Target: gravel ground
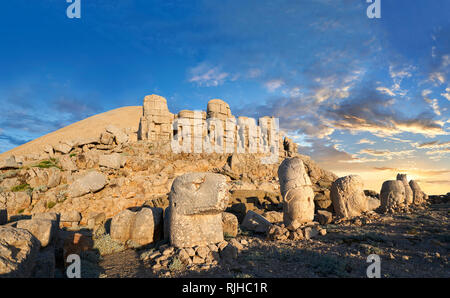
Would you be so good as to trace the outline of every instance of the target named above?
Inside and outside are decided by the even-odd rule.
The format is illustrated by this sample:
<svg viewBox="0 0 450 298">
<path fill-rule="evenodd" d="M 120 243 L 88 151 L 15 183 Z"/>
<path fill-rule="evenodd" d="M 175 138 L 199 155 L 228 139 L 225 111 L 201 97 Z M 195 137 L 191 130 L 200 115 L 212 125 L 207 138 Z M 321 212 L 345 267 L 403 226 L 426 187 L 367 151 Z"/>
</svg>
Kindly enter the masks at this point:
<svg viewBox="0 0 450 298">
<path fill-rule="evenodd" d="M 129 250 L 105 256 L 98 264 L 101 271 L 99 277 L 238 277 L 246 278 L 259 277 L 289 277 L 366 277 L 367 263 L 367 255 L 378 254 L 381 259 L 381 277 L 450 277 L 450 268 L 448 263 L 450 234 L 449 229 L 449 219 L 450 203 L 446 203 L 434 204 L 400 213 L 383 215 L 373 214 L 323 226 L 327 230 L 327 234 L 311 240 L 277 242 L 266 240 L 264 235 L 247 233 L 238 235 L 238 240 L 245 239 L 251 243 L 240 252 L 236 261 L 231 264 L 220 264 L 216 266 L 197 266 L 190 268 L 181 267 L 171 268 L 163 268 L 157 271 L 153 270 L 150 263 L 139 261 L 139 251 Z"/>
</svg>

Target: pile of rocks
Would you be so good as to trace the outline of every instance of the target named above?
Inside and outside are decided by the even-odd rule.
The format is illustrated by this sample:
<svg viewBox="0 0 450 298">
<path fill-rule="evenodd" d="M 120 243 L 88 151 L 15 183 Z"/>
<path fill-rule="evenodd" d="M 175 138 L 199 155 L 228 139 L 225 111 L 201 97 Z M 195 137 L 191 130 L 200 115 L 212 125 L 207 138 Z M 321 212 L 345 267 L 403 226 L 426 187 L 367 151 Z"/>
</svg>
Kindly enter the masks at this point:
<svg viewBox="0 0 450 298">
<path fill-rule="evenodd" d="M 190 247 L 178 248 L 168 245 L 168 244 L 160 246 L 159 249 L 155 250 L 146 251 L 141 254 L 141 260 L 150 262 L 154 270 L 177 270 L 181 267 L 190 268 L 195 268 L 207 270 L 216 265 L 221 264 L 232 264 L 237 258 L 240 251 L 245 250 L 249 242 L 243 238 L 240 242 L 234 238 L 229 241 L 223 241 L 206 245 Z"/>
<path fill-rule="evenodd" d="M 312 222 L 307 224 L 306 224 L 299 227 L 294 230 L 293 228 L 289 229 L 283 224 L 274 224 L 269 227 L 266 234 L 268 240 L 278 241 L 295 240 L 293 241 L 304 240 L 309 240 L 318 236 L 325 236 L 327 232 L 325 228 L 320 227 L 320 225 L 316 222 Z"/>
</svg>

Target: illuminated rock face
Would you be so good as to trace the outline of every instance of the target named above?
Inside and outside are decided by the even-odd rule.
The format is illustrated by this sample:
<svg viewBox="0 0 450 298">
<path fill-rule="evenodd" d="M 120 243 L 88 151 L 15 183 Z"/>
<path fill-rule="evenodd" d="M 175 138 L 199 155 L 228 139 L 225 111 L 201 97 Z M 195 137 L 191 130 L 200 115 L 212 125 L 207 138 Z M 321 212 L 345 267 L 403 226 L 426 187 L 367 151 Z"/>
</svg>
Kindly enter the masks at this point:
<svg viewBox="0 0 450 298">
<path fill-rule="evenodd" d="M 294 229 L 298 228 L 301 224 L 313 221 L 314 217 L 314 193 L 310 179 L 300 158 L 286 158 L 280 165 L 278 172 L 281 194 L 283 198 L 283 221 L 286 226 Z"/>
<path fill-rule="evenodd" d="M 383 183 L 382 188 L 380 192 L 381 208 L 386 211 L 401 206 L 405 205 L 405 188 L 403 182 L 398 180 L 388 180 Z"/>
<path fill-rule="evenodd" d="M 405 204 L 408 205 L 412 204 L 413 202 L 413 191 L 410 186 L 407 179 L 407 175 L 405 174 L 398 174 L 397 176 L 397 180 L 402 181 L 403 184 L 405 188 Z"/>
<path fill-rule="evenodd" d="M 140 122 L 138 134 L 138 138 L 142 140 L 170 140 L 172 133 L 172 123 L 175 116 L 168 110 L 166 98 L 156 95 L 149 95 L 144 98 L 143 109 L 143 114 L 140 120 Z"/>
<path fill-rule="evenodd" d="M 413 203 L 417 205 L 424 203 L 428 198 L 428 197 L 421 189 L 419 185 L 415 180 L 411 180 L 409 183 L 410 188 L 411 187 L 413 194 Z"/>
<path fill-rule="evenodd" d="M 225 176 L 211 173 L 187 173 L 176 178 L 173 183 L 169 197 L 170 204 L 169 237 L 171 245 L 178 247 L 191 247 L 211 244 L 223 241 L 223 231 L 222 214 L 225 210 L 227 206 L 229 198 L 229 185 L 227 184 Z"/>
<path fill-rule="evenodd" d="M 343 218 L 356 216 L 361 215 L 361 213 L 369 210 L 369 202 L 364 193 L 363 188 L 363 181 L 361 177 L 356 175 L 349 175 L 351 176 L 342 177 L 338 179 L 332 184 L 331 191 L 331 198 L 336 215 Z"/>
<path fill-rule="evenodd" d="M 166 98 L 156 95 L 149 95 L 144 98 L 143 109 L 143 114 L 140 119 L 138 134 L 138 140 L 161 141 L 168 141 L 174 139 L 178 142 L 184 152 L 188 151 L 196 153 L 213 153 L 264 153 L 277 152 L 274 148 L 278 147 L 278 153 L 281 157 L 294 156 L 297 152 L 297 146 L 289 139 L 278 133 L 275 118 L 267 116 L 263 117 L 258 120 L 246 117 L 236 117 L 232 115 L 230 107 L 225 101 L 218 99 L 213 99 L 208 102 L 206 111 L 197 111 L 183 110 L 176 114 L 169 112 Z"/>
</svg>

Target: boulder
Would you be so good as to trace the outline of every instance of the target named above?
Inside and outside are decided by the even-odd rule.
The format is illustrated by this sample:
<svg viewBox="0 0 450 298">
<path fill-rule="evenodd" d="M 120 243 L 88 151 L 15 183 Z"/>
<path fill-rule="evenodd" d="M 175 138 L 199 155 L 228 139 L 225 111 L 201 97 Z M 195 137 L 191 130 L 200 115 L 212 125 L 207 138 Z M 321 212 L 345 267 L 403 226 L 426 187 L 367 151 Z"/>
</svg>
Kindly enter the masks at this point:
<svg viewBox="0 0 450 298">
<path fill-rule="evenodd" d="M 0 163 L 0 170 L 13 169 L 17 169 L 19 168 L 19 164 L 16 161 L 16 160 L 15 156 L 11 156 L 5 159 L 6 160 L 1 160 Z"/>
<path fill-rule="evenodd" d="M 113 145 L 114 141 L 114 135 L 106 131 L 105 131 L 101 133 L 100 138 L 100 144 L 105 145 Z"/>
<path fill-rule="evenodd" d="M 405 188 L 403 182 L 398 180 L 388 180 L 383 183 L 380 193 L 381 208 L 386 211 L 400 206 L 404 205 L 405 199 Z"/>
<path fill-rule="evenodd" d="M 33 188 L 44 186 L 51 188 L 55 187 L 59 185 L 61 181 L 61 172 L 58 168 L 52 167 L 47 169 L 36 168 L 32 168 L 28 170 L 26 175 L 27 177 L 26 182 Z"/>
<path fill-rule="evenodd" d="M 403 184 L 405 188 L 405 205 L 409 205 L 413 203 L 413 192 L 408 182 L 406 174 L 397 174 L 397 180 L 402 181 Z"/>
<path fill-rule="evenodd" d="M 46 247 L 51 242 L 54 236 L 53 231 L 54 231 L 52 221 L 45 219 L 32 219 L 28 220 L 21 220 L 17 222 L 17 229 L 24 229 L 28 231 L 35 237 L 40 241 L 40 247 Z"/>
<path fill-rule="evenodd" d="M 332 222 L 333 217 L 332 213 L 324 210 L 318 210 L 316 215 L 318 222 L 322 225 L 328 224 Z"/>
<path fill-rule="evenodd" d="M 223 231 L 224 235 L 226 235 L 232 237 L 236 237 L 238 232 L 238 220 L 236 216 L 234 214 L 226 212 L 223 212 L 222 215 Z"/>
<path fill-rule="evenodd" d="M 279 165 L 278 174 L 281 194 L 283 198 L 283 220 L 285 225 L 295 229 L 303 223 L 314 221 L 314 192 L 311 186 L 311 181 L 306 171 L 302 160 L 297 157 L 292 158 L 287 158 Z"/>
<path fill-rule="evenodd" d="M 169 196 L 170 208 L 170 221 L 169 225 L 170 243 L 176 247 L 192 247 L 198 245 L 206 245 L 223 241 L 223 235 L 222 214 L 225 210 L 229 199 L 229 190 L 230 186 L 227 184 L 225 176 L 219 174 L 207 173 L 187 173 L 176 178 L 173 182 Z"/>
<path fill-rule="evenodd" d="M 367 197 L 368 203 L 368 210 L 371 211 L 375 210 L 380 207 L 381 203 L 379 199 L 372 197 Z"/>
<path fill-rule="evenodd" d="M 333 203 L 333 207 L 335 211 L 337 216 L 343 218 L 351 217 L 361 215 L 361 213 L 369 210 L 368 205 L 368 201 L 364 193 L 363 186 L 363 182 L 360 176 L 355 175 L 351 175 L 345 177 L 339 178 L 332 184 L 331 193 L 331 198 Z"/>
<path fill-rule="evenodd" d="M 114 135 L 115 139 L 117 144 L 121 144 L 129 142 L 128 141 L 128 135 L 121 129 L 113 125 L 108 125 L 105 130 L 113 135 Z"/>
<path fill-rule="evenodd" d="M 61 167 L 64 171 L 69 171 L 71 172 L 79 170 L 75 163 L 70 156 L 63 156 L 59 159 L 59 163 Z"/>
<path fill-rule="evenodd" d="M 43 212 L 41 213 L 36 213 L 32 214 L 32 219 L 39 219 L 46 220 L 50 220 L 52 224 L 52 226 L 53 232 L 52 230 L 53 235 L 57 236 L 60 222 L 60 214 L 59 214 L 55 212 Z"/>
<path fill-rule="evenodd" d="M 139 212 L 134 212 L 127 209 L 114 216 L 111 222 L 110 234 L 112 240 L 125 244 L 129 241 L 131 241 L 135 244 L 142 246 L 152 243 L 161 239 L 163 222 L 163 208 L 151 208 L 143 207 Z"/>
<path fill-rule="evenodd" d="M 80 222 L 81 220 L 81 213 L 75 210 L 71 210 L 69 211 L 64 211 L 60 213 L 60 222 Z"/>
<path fill-rule="evenodd" d="M 5 226 L 0 228 L 0 277 L 7 277 L 26 278 L 31 277 L 39 250 L 40 246 L 39 242 L 31 233 L 26 230 Z"/>
<path fill-rule="evenodd" d="M 258 214 L 252 211 L 248 211 L 241 225 L 245 229 L 259 233 L 266 233 L 269 227 L 273 224 L 269 221 L 261 215 Z"/>
<path fill-rule="evenodd" d="M 419 185 L 415 180 L 411 180 L 409 183 L 409 185 L 413 193 L 413 203 L 417 205 L 424 203 L 428 198 L 428 197 L 421 189 Z"/>
<path fill-rule="evenodd" d="M 95 171 L 91 171 L 81 178 L 78 179 L 71 184 L 68 189 L 68 193 L 70 197 L 79 197 L 89 193 L 93 193 L 102 189 L 103 189 L 107 182 L 105 175 L 101 173 Z"/>
<path fill-rule="evenodd" d="M 114 169 L 119 169 L 124 166 L 126 161 L 124 157 L 121 154 L 117 153 L 111 153 L 113 154 L 105 155 L 100 155 L 99 160 L 99 166 L 101 166 Z"/>
<path fill-rule="evenodd" d="M 0 209 L 7 209 L 8 214 L 11 216 L 23 211 L 31 205 L 31 199 L 30 195 L 26 192 L 6 192 L 4 193 L 0 193 Z"/>
<path fill-rule="evenodd" d="M 263 214 L 264 218 L 266 218 L 269 222 L 274 223 L 284 222 L 283 221 L 283 212 L 272 211 L 268 211 Z"/>
<path fill-rule="evenodd" d="M 73 148 L 74 147 L 66 143 L 60 143 L 55 146 L 54 147 L 54 151 L 59 152 L 63 154 L 68 154 Z"/>
</svg>

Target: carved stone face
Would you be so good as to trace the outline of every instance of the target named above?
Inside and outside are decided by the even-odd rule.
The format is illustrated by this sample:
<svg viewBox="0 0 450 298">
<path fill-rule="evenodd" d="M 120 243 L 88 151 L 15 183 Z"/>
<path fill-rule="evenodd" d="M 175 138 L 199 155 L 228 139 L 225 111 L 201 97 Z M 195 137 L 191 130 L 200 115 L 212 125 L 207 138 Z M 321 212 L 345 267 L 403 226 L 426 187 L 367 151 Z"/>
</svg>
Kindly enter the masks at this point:
<svg viewBox="0 0 450 298">
<path fill-rule="evenodd" d="M 385 208 L 389 208 L 397 206 L 404 204 L 405 200 L 405 187 L 402 181 L 398 180 L 390 180 L 384 182 L 380 193 L 381 202 L 381 206 Z"/>
</svg>

